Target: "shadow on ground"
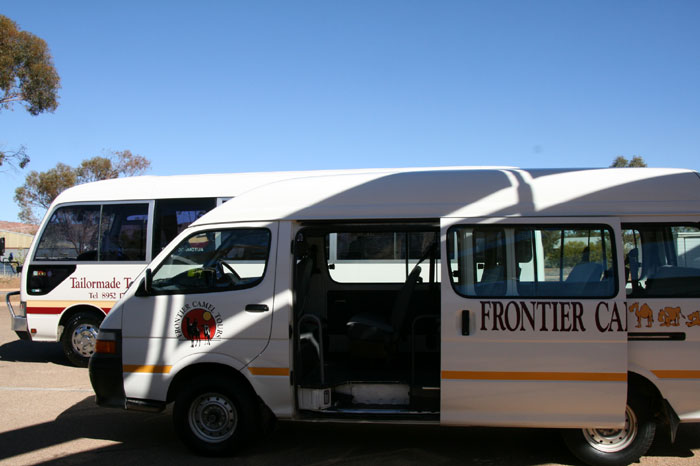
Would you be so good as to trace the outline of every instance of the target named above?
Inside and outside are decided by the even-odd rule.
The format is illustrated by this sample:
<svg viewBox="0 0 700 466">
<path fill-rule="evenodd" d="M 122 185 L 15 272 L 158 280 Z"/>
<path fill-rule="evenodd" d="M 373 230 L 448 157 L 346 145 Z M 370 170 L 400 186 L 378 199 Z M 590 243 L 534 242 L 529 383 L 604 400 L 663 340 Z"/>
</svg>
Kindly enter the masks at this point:
<svg viewBox="0 0 700 466">
<path fill-rule="evenodd" d="M 557 431 L 542 429 L 449 428 L 433 426 L 298 423 L 280 422 L 273 432 L 241 450 L 234 461 L 236 465 L 248 466 L 275 465 L 322 465 L 365 466 L 369 464 L 398 465 L 535 465 L 552 463 L 577 464 L 564 447 Z M 175 437 L 169 410 L 161 415 L 97 408 L 91 395 L 65 411 L 54 421 L 0 434 L 0 460 L 12 461 L 15 456 L 81 438 L 100 439 L 118 443 L 112 445 L 53 459 L 42 464 L 84 465 L 97 463 L 139 465 L 143 464 L 180 465 L 202 463 L 209 465 L 231 464 L 232 458 L 215 459 L 195 457 Z M 660 437 L 649 456 L 666 457 L 670 460 L 693 456 L 692 448 L 700 448 L 700 426 L 686 425 L 681 427 L 675 445 Z"/>
<path fill-rule="evenodd" d="M 24 340 L 15 340 L 0 346 L 0 360 L 4 361 L 15 362 L 46 363 L 52 363 L 64 366 L 71 366 L 67 359 L 63 353 L 60 343 L 50 342 L 36 342 Z"/>
</svg>

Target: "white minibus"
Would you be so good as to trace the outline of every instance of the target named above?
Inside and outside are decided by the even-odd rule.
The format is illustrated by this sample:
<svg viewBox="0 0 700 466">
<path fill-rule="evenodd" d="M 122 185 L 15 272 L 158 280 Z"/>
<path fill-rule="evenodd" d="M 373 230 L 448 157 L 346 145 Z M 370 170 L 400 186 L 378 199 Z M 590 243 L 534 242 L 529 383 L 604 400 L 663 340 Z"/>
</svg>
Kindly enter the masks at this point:
<svg viewBox="0 0 700 466">
<path fill-rule="evenodd" d="M 661 423 L 673 439 L 681 422 L 700 422 L 700 324 L 700 176 L 694 171 L 671 169 L 573 169 L 565 170 L 493 168 L 392 171 L 293 177 L 250 189 L 195 221 L 156 256 L 103 321 L 89 368 L 98 405 L 160 412 L 172 401 L 175 429 L 187 445 L 205 455 L 229 454 L 244 444 L 270 419 L 340 422 L 404 422 L 446 425 L 562 428 L 565 442 L 576 457 L 591 465 L 621 465 L 635 461 L 648 450 Z"/>
<path fill-rule="evenodd" d="M 147 176 L 100 181 L 72 187 L 60 194 L 48 209 L 23 265 L 20 291 L 9 293 L 6 299 L 11 315 L 13 329 L 20 338 L 36 341 L 60 341 L 67 359 L 74 365 L 86 366 L 93 351 L 99 324 L 135 278 L 159 251 L 192 222 L 226 200 L 261 184 L 293 176 L 299 176 L 304 172 L 270 172 L 265 173 L 171 176 Z M 20 295 L 19 309 L 12 308 L 11 297 Z"/>
</svg>

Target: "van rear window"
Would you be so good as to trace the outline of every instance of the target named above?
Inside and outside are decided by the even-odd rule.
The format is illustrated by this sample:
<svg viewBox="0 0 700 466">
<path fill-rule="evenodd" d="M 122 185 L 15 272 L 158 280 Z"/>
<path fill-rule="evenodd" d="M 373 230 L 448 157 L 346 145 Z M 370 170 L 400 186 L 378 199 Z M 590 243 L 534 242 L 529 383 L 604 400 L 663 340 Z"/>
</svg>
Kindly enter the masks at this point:
<svg viewBox="0 0 700 466">
<path fill-rule="evenodd" d="M 700 296 L 700 228 L 696 225 L 650 224 L 623 224 L 623 243 L 625 258 L 626 292 L 629 297 L 695 297 Z"/>
</svg>

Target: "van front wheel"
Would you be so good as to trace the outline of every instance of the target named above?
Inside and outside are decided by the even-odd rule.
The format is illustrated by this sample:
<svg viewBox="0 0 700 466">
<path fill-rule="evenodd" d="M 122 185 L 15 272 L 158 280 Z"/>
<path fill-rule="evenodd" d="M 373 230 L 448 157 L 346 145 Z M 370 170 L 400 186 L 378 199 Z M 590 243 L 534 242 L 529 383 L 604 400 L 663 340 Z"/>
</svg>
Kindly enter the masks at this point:
<svg viewBox="0 0 700 466">
<path fill-rule="evenodd" d="M 656 426 L 648 406 L 648 401 L 638 398 L 630 398 L 626 407 L 625 420 L 625 426 L 620 429 L 597 429 L 565 430 L 563 434 L 565 442 L 574 455 L 587 464 L 594 466 L 618 466 L 627 465 L 636 461 L 645 454 L 653 442 Z"/>
<path fill-rule="evenodd" d="M 176 399 L 173 413 L 175 428 L 181 439 L 194 451 L 205 456 L 219 456 L 232 454 L 239 446 L 243 445 L 250 433 L 253 421 L 255 401 L 248 391 L 234 380 L 218 377 L 206 377 L 210 380 L 197 381 L 184 387 Z"/>
</svg>

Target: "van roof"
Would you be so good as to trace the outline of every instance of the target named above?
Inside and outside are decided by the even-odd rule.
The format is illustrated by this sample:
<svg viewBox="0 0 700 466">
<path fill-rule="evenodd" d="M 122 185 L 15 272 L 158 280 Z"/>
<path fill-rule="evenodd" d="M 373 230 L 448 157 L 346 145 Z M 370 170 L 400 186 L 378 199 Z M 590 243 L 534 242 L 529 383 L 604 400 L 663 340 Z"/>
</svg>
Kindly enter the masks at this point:
<svg viewBox="0 0 700 466">
<path fill-rule="evenodd" d="M 700 177 L 696 171 L 676 169 L 634 168 L 530 169 L 506 168 L 430 168 L 349 173 L 320 174 L 309 173 L 272 182 L 246 192 L 200 218 L 192 226 L 236 221 L 305 220 L 334 220 L 435 219 L 442 217 L 597 216 L 664 214 L 700 214 Z"/>
<path fill-rule="evenodd" d="M 161 199 L 213 197 L 233 197 L 264 184 L 290 178 L 306 176 L 321 176 L 345 173 L 362 173 L 391 171 L 395 169 L 356 169 L 350 170 L 281 171 L 215 174 L 180 175 L 164 176 L 139 176 L 98 181 L 74 186 L 64 191 L 55 199 L 54 204 L 75 202 L 98 201 L 126 201 L 150 199 Z"/>
</svg>

